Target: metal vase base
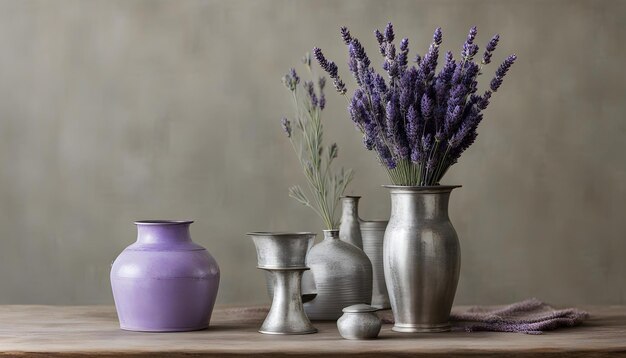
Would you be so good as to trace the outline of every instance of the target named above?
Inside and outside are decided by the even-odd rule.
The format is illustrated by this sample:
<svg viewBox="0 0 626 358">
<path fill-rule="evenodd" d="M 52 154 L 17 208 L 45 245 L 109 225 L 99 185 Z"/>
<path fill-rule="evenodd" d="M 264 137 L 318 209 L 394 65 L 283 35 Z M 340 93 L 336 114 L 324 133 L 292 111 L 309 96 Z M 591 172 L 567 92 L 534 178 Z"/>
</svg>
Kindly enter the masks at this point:
<svg viewBox="0 0 626 358">
<path fill-rule="evenodd" d="M 396 324 L 392 327 L 392 331 L 400 332 L 405 333 L 428 333 L 447 332 L 451 330 L 451 326 L 448 322 L 444 324 L 435 324 L 431 325 L 419 324 Z"/>
<path fill-rule="evenodd" d="M 258 267 L 271 273 L 272 277 L 274 294 L 271 307 L 269 312 L 259 331 L 264 334 L 285 335 L 296 335 L 316 333 L 318 331 L 313 326 L 305 313 L 302 302 L 301 291 L 301 283 L 303 272 L 310 269 L 306 267 L 296 268 L 270 268 Z"/>
</svg>

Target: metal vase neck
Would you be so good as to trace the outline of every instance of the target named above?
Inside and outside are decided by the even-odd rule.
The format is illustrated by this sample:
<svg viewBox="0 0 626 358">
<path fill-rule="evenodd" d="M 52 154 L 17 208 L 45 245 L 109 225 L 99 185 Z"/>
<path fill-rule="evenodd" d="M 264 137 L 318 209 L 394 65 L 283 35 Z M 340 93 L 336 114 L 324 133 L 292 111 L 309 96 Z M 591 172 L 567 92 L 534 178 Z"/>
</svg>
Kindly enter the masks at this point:
<svg viewBox="0 0 626 358">
<path fill-rule="evenodd" d="M 352 217 L 357 219 L 357 221 L 359 217 L 358 212 L 358 207 L 359 201 L 361 197 L 359 196 L 343 196 L 342 199 L 342 217 Z"/>
<path fill-rule="evenodd" d="M 152 245 L 163 245 L 181 243 L 187 243 L 192 241 L 189 228 L 192 221 L 153 220 L 147 220 L 145 221 L 136 221 L 135 224 L 138 230 L 137 243 Z"/>
<path fill-rule="evenodd" d="M 403 216 L 407 213 L 413 213 L 419 220 L 448 219 L 448 204 L 451 191 L 459 186 L 436 186 L 420 187 L 398 186 L 385 186 L 390 189 L 391 197 L 391 216 Z"/>
<path fill-rule="evenodd" d="M 339 230 L 323 230 L 324 238 L 324 240 L 339 240 Z"/>
</svg>

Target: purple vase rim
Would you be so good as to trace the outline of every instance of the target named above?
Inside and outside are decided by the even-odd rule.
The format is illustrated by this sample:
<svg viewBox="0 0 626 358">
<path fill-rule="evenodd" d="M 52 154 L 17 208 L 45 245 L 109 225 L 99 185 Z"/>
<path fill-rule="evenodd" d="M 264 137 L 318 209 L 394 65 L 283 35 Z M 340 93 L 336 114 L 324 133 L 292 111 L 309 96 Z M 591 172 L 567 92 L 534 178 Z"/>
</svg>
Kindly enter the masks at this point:
<svg viewBox="0 0 626 358">
<path fill-rule="evenodd" d="M 135 225 L 149 226 L 168 225 L 181 225 L 190 224 L 194 222 L 193 220 L 139 220 L 134 222 Z"/>
</svg>

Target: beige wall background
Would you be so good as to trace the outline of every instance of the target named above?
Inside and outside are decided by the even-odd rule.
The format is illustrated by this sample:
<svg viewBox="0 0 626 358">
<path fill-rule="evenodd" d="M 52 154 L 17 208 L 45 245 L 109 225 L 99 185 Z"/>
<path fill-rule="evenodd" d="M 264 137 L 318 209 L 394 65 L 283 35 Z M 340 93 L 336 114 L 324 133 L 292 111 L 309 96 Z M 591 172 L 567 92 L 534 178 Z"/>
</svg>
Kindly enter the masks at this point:
<svg viewBox="0 0 626 358">
<path fill-rule="evenodd" d="M 471 24 L 479 27 L 479 44 L 484 45 L 495 31 L 502 35 L 494 63 L 514 52 L 520 57 L 488 110 L 477 142 L 445 178 L 445 182 L 464 185 L 452 195 L 451 217 L 461 239 L 463 262 L 456 304 L 503 303 L 534 296 L 558 304 L 626 304 L 626 74 L 626 1 L 356 1 L 231 0 L 221 1 L 98 0 L 94 1 L 0 0 L 0 303 L 112 304 L 108 275 L 111 261 L 136 238 L 132 220 L 150 218 L 194 218 L 193 239 L 209 249 L 221 265 L 222 277 L 218 304 L 267 302 L 263 273 L 256 269 L 255 247 L 243 233 L 253 230 L 321 230 L 320 220 L 287 196 L 288 187 L 304 180 L 278 119 L 291 112 L 289 95 L 279 78 L 316 44 L 340 64 L 347 79 L 346 52 L 337 31 L 343 23 L 364 43 L 375 63 L 380 62 L 372 32 L 392 20 L 398 37 L 410 37 L 412 54 L 425 52 L 436 25 L 444 28 L 444 49 L 458 52 Z M 380 185 L 388 181 L 347 117 L 343 100 L 329 91 L 325 121 L 327 140 L 340 143 L 340 162 L 358 173 L 348 193 L 363 195 L 361 216 L 372 219 L 388 217 L 389 195 Z M 488 82 L 496 64 L 485 70 Z"/>
</svg>

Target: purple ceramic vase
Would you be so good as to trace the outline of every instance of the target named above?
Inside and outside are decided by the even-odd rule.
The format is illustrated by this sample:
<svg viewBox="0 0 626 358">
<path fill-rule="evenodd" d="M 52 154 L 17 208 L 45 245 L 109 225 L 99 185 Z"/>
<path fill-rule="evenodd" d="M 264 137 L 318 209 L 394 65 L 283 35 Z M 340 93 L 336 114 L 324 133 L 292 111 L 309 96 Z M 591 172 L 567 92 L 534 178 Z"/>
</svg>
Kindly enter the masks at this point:
<svg viewBox="0 0 626 358">
<path fill-rule="evenodd" d="M 192 242 L 189 231 L 189 225 L 194 221 L 155 221 L 135 221 L 138 231 L 137 241 L 125 249 L 113 263 L 111 271 L 111 283 L 117 312 L 121 328 L 125 330 L 162 332 L 200 330 L 208 327 L 218 290 L 220 274 L 218 265 L 214 258 L 201 246 Z"/>
</svg>

